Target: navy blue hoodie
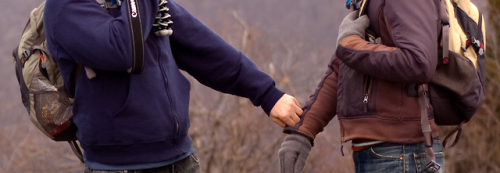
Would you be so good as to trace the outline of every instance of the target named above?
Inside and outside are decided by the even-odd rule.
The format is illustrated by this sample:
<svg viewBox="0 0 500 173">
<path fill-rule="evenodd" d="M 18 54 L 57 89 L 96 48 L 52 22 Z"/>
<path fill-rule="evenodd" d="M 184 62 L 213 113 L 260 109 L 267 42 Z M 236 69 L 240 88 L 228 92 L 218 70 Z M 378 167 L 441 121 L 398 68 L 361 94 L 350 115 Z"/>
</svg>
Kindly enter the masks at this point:
<svg viewBox="0 0 500 173">
<path fill-rule="evenodd" d="M 203 84 L 222 92 L 249 98 L 255 106 L 261 106 L 267 114 L 284 93 L 275 88 L 273 79 L 258 69 L 255 64 L 240 52 L 236 50 L 175 2 L 169 0 L 167 5 L 172 22 L 173 35 L 166 37 L 158 37 L 151 30 L 158 8 L 158 0 L 144 0 L 138 1 L 140 9 L 145 41 L 145 66 L 141 75 L 131 75 L 126 72 L 132 65 L 132 45 L 125 5 L 108 13 L 94 0 L 47 0 L 44 15 L 44 24 L 49 49 L 57 61 L 70 96 L 74 97 L 74 121 L 79 129 L 77 136 L 88 160 L 104 164 L 119 165 L 151 163 L 162 162 L 187 153 L 192 146 L 188 131 L 190 125 L 188 117 L 190 84 L 179 70 L 184 70 Z M 97 77 L 89 80 L 84 73 L 79 74 L 75 88 L 75 71 L 77 64 L 92 68 L 96 71 Z"/>
</svg>

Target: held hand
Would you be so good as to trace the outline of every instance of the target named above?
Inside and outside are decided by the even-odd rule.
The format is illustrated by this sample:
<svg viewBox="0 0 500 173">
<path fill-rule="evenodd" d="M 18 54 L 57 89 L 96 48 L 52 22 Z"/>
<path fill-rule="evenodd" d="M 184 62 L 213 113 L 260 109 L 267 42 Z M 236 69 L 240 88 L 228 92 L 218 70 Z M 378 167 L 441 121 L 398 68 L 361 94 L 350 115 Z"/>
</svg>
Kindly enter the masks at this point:
<svg viewBox="0 0 500 173">
<path fill-rule="evenodd" d="M 293 126 L 300 121 L 300 117 L 299 117 L 302 113 L 303 112 L 297 100 L 293 97 L 287 94 L 284 94 L 276 103 L 273 108 L 272 108 L 270 113 L 270 117 L 272 120 L 274 122 L 282 127 L 286 127 L 284 125 Z"/>
<path fill-rule="evenodd" d="M 339 27 L 339 32 L 337 41 L 337 45 L 345 38 L 352 35 L 357 35 L 363 37 L 361 38 L 365 38 L 365 30 L 369 27 L 370 23 L 370 21 L 367 15 L 363 15 L 358 18 L 358 12 L 357 10 L 348 14 L 343 20 L 340 26 Z"/>
<path fill-rule="evenodd" d="M 280 161 L 281 173 L 301 173 L 306 163 L 307 158 L 312 147 L 311 143 L 308 138 L 298 134 L 292 134 L 287 136 L 286 136 L 284 141 L 281 146 L 281 148 L 278 152 Z"/>
</svg>

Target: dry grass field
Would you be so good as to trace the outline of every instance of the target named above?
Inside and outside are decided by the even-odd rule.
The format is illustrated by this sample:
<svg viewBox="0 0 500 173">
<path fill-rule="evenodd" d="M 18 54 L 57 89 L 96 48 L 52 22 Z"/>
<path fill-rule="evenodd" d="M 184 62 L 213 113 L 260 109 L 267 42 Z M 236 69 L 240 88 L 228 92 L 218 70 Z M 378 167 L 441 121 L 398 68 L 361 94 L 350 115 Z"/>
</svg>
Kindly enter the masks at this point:
<svg viewBox="0 0 500 173">
<path fill-rule="evenodd" d="M 248 1 L 214 0 L 210 1 L 196 0 L 176 0 L 232 45 L 246 54 L 264 71 L 272 76 L 276 81 L 277 87 L 295 96 L 302 105 L 313 92 L 334 52 L 338 26 L 347 11 L 343 6 L 344 0 L 318 0 L 314 1 L 292 0 L 260 0 Z M 279 127 L 270 121 L 262 110 L 251 105 L 250 100 L 216 92 L 200 84 L 188 75 L 192 85 L 190 114 L 191 122 L 190 134 L 204 173 L 279 173 L 279 163 L 277 153 L 284 136 Z M 0 19 L 0 33 L 4 33 L 0 42 L 0 52 L 3 56 L 0 60 L 0 71 L 3 75 L 0 81 L 0 173 L 65 173 L 82 172 L 84 167 L 74 156 L 67 144 L 54 142 L 44 137 L 30 122 L 26 111 L 21 104 L 18 86 L 16 82 L 11 55 L 12 49 L 16 46 L 31 9 L 38 6 L 43 0 L 26 0 L 20 1 L 0 0 L 0 15 L 7 16 Z M 464 131 L 457 146 L 445 150 L 446 162 L 446 173 L 500 173 L 500 48 L 500 0 L 474 0 L 487 15 L 488 37 L 487 64 L 487 97 L 485 103 L 475 117 L 463 127 Z M 317 138 L 304 172 L 311 173 L 354 173 L 350 147 L 344 146 L 345 157 L 341 156 L 338 120 L 335 118 Z M 453 127 L 442 127 L 442 137 Z"/>
</svg>

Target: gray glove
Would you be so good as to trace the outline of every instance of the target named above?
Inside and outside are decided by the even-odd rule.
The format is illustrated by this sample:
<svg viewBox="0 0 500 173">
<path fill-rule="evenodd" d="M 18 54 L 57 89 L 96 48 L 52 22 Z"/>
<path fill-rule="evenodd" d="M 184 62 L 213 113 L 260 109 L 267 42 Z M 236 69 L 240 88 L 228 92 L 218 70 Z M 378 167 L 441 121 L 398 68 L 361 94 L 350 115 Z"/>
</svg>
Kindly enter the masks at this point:
<svg viewBox="0 0 500 173">
<path fill-rule="evenodd" d="M 337 45 L 346 37 L 353 35 L 358 35 L 362 37 L 363 38 L 365 38 L 365 30 L 369 27 L 370 23 L 369 19 L 366 15 L 362 15 L 362 16 L 358 18 L 358 12 L 357 10 L 348 14 L 343 20 L 339 28 L 339 32 L 337 41 Z"/>
<path fill-rule="evenodd" d="M 281 146 L 281 148 L 278 152 L 280 161 L 281 169 L 281 173 L 301 173 L 306 163 L 307 158 L 312 147 L 311 143 L 309 139 L 301 135 L 297 134 L 292 134 L 285 137 L 284 141 Z"/>
</svg>

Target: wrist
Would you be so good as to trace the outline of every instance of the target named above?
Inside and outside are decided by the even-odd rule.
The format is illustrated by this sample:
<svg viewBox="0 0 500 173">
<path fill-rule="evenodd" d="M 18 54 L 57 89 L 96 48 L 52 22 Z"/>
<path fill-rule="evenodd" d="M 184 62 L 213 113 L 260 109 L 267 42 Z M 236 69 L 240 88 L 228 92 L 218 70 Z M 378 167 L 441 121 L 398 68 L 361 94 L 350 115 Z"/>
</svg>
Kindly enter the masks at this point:
<svg viewBox="0 0 500 173">
<path fill-rule="evenodd" d="M 272 109 L 278 101 L 285 93 L 282 91 L 273 86 L 273 87 L 270 88 L 265 95 L 265 99 L 264 97 L 262 104 L 261 102 L 261 107 L 268 116 L 269 116 Z"/>
</svg>

